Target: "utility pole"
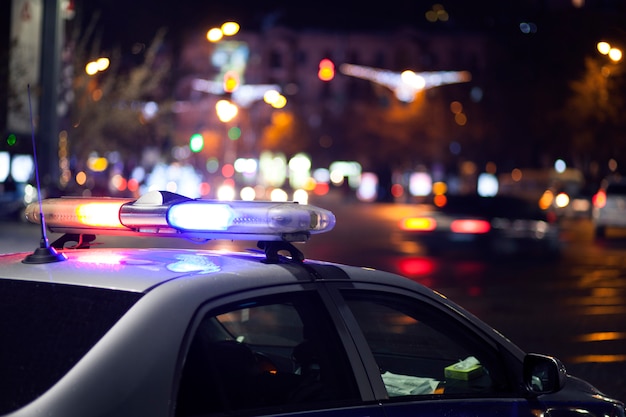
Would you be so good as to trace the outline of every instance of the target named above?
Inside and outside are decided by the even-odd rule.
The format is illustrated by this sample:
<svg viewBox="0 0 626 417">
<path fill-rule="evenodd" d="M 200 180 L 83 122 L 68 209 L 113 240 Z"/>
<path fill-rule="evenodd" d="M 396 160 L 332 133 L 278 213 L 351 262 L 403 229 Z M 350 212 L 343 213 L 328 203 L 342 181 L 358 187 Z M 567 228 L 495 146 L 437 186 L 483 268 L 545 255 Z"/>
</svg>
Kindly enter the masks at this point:
<svg viewBox="0 0 626 417">
<path fill-rule="evenodd" d="M 60 0 L 45 0 L 43 12 L 42 47 L 41 76 L 41 103 L 40 108 L 39 147 L 36 154 L 41 155 L 40 164 L 40 171 L 43 175 L 41 179 L 42 185 L 52 191 L 58 187 L 59 177 L 59 171 L 57 149 L 57 139 L 59 132 L 59 121 L 57 110 L 59 88 L 62 39 L 63 38 L 60 8 Z"/>
</svg>

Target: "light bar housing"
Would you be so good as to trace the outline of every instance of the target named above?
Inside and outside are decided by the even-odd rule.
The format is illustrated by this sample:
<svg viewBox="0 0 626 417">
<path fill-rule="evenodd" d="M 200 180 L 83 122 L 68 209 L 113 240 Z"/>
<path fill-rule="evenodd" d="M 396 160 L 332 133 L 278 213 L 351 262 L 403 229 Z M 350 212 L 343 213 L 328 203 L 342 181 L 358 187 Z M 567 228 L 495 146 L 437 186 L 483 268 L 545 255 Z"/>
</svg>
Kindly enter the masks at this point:
<svg viewBox="0 0 626 417">
<path fill-rule="evenodd" d="M 295 202 L 247 201 L 221 201 L 189 198 L 165 191 L 152 191 L 137 199 L 98 197 L 63 197 L 42 200 L 41 207 L 48 229 L 56 233 L 158 236 L 208 240 L 213 239 L 275 241 L 304 242 L 313 234 L 330 231 L 335 226 L 335 215 L 328 210 L 310 205 L 303 205 Z M 40 208 L 38 202 L 28 205 L 25 214 L 29 222 L 40 223 Z"/>
</svg>

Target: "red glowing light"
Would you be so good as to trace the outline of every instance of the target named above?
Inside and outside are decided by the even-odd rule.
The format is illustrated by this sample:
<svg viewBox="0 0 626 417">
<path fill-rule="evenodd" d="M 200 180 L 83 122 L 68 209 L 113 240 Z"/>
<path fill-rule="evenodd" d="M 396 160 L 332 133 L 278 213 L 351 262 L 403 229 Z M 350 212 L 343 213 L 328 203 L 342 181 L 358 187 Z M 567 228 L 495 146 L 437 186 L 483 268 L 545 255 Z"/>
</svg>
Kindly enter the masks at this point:
<svg viewBox="0 0 626 417">
<path fill-rule="evenodd" d="M 205 182 L 202 182 L 199 186 L 199 191 L 202 196 L 207 196 L 209 193 L 211 189 L 211 185 Z"/>
<path fill-rule="evenodd" d="M 328 194 L 329 190 L 329 184 L 327 183 L 316 183 L 314 190 L 313 189 L 314 194 L 321 196 L 324 195 Z"/>
<path fill-rule="evenodd" d="M 139 188 L 139 182 L 135 179 L 129 179 L 128 182 L 128 190 L 132 192 L 134 192 L 138 190 Z"/>
<path fill-rule="evenodd" d="M 430 259 L 424 258 L 408 258 L 400 260 L 398 267 L 401 273 L 406 276 L 409 277 L 428 275 L 433 273 L 435 269 L 434 261 Z"/>
<path fill-rule="evenodd" d="M 329 59 L 325 58 L 320 61 L 319 65 L 318 76 L 320 80 L 325 81 L 329 81 L 333 79 L 335 74 L 335 67 L 333 62 Z"/>
<path fill-rule="evenodd" d="M 441 194 L 440 195 L 436 195 L 433 200 L 433 202 L 437 207 L 441 207 L 445 206 L 447 202 L 447 198 L 445 195 Z"/>
<path fill-rule="evenodd" d="M 452 222 L 450 227 L 452 232 L 456 233 L 469 234 L 483 234 L 489 232 L 491 228 L 491 226 L 489 222 L 485 220 L 467 219 L 459 219 Z"/>
<path fill-rule="evenodd" d="M 402 185 L 398 184 L 393 184 L 391 188 L 391 194 L 396 198 L 401 198 L 404 193 L 404 189 Z"/>
<path fill-rule="evenodd" d="M 222 168 L 222 174 L 225 178 L 229 178 L 233 176 L 235 172 L 234 167 L 232 164 L 224 164 Z"/>
<path fill-rule="evenodd" d="M 592 198 L 592 202 L 594 207 L 599 208 L 603 208 L 606 204 L 607 200 L 606 196 L 606 192 L 602 190 L 599 190 Z"/>
</svg>

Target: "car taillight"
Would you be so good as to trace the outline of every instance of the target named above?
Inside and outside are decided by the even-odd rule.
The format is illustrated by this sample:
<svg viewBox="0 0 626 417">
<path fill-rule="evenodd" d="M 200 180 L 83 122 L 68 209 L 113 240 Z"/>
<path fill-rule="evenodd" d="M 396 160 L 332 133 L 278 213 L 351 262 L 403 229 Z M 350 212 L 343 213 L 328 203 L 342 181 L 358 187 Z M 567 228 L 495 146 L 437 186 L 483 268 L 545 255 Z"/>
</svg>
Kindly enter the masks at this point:
<svg viewBox="0 0 626 417">
<path fill-rule="evenodd" d="M 602 190 L 599 190 L 592 198 L 592 202 L 594 207 L 599 208 L 603 208 L 606 204 L 607 200 L 606 196 L 606 192 Z"/>
<path fill-rule="evenodd" d="M 491 228 L 491 223 L 485 220 L 467 219 L 459 219 L 452 222 L 450 226 L 452 232 L 456 233 L 473 234 L 483 234 L 489 232 Z"/>
<path fill-rule="evenodd" d="M 401 222 L 400 227 L 402 230 L 411 231 L 431 231 L 435 229 L 437 225 L 436 220 L 430 217 L 415 217 L 413 218 L 406 218 Z"/>
</svg>

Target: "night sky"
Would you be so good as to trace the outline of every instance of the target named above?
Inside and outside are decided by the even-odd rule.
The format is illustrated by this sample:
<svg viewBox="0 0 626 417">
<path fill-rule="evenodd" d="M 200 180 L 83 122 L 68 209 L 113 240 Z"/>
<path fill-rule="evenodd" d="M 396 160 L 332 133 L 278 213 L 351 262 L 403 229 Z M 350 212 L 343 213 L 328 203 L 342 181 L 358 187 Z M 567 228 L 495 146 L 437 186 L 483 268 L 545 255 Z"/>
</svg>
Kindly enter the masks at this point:
<svg viewBox="0 0 626 417">
<path fill-rule="evenodd" d="M 428 22 L 424 15 L 438 1 L 410 0 L 386 0 L 382 2 L 345 0 L 283 1 L 270 0 L 266 1 L 237 0 L 221 1 L 193 1 L 135 0 L 131 1 L 109 0 L 89 0 L 82 2 L 84 21 L 96 11 L 100 11 L 99 28 L 105 47 L 118 46 L 136 42 L 149 42 L 160 27 L 167 27 L 172 36 L 189 31 L 204 30 L 228 20 L 234 20 L 240 23 L 243 30 L 258 30 L 275 25 L 285 26 L 300 29 L 350 31 L 379 31 L 407 26 L 422 30 L 437 30 L 442 29 L 451 30 L 479 29 L 496 30 L 506 27 L 509 23 L 515 24 L 513 15 L 518 14 L 523 18 L 524 10 L 513 6 L 514 2 L 490 0 L 476 3 L 464 0 L 441 2 L 449 14 L 449 19 L 445 24 Z"/>
</svg>

